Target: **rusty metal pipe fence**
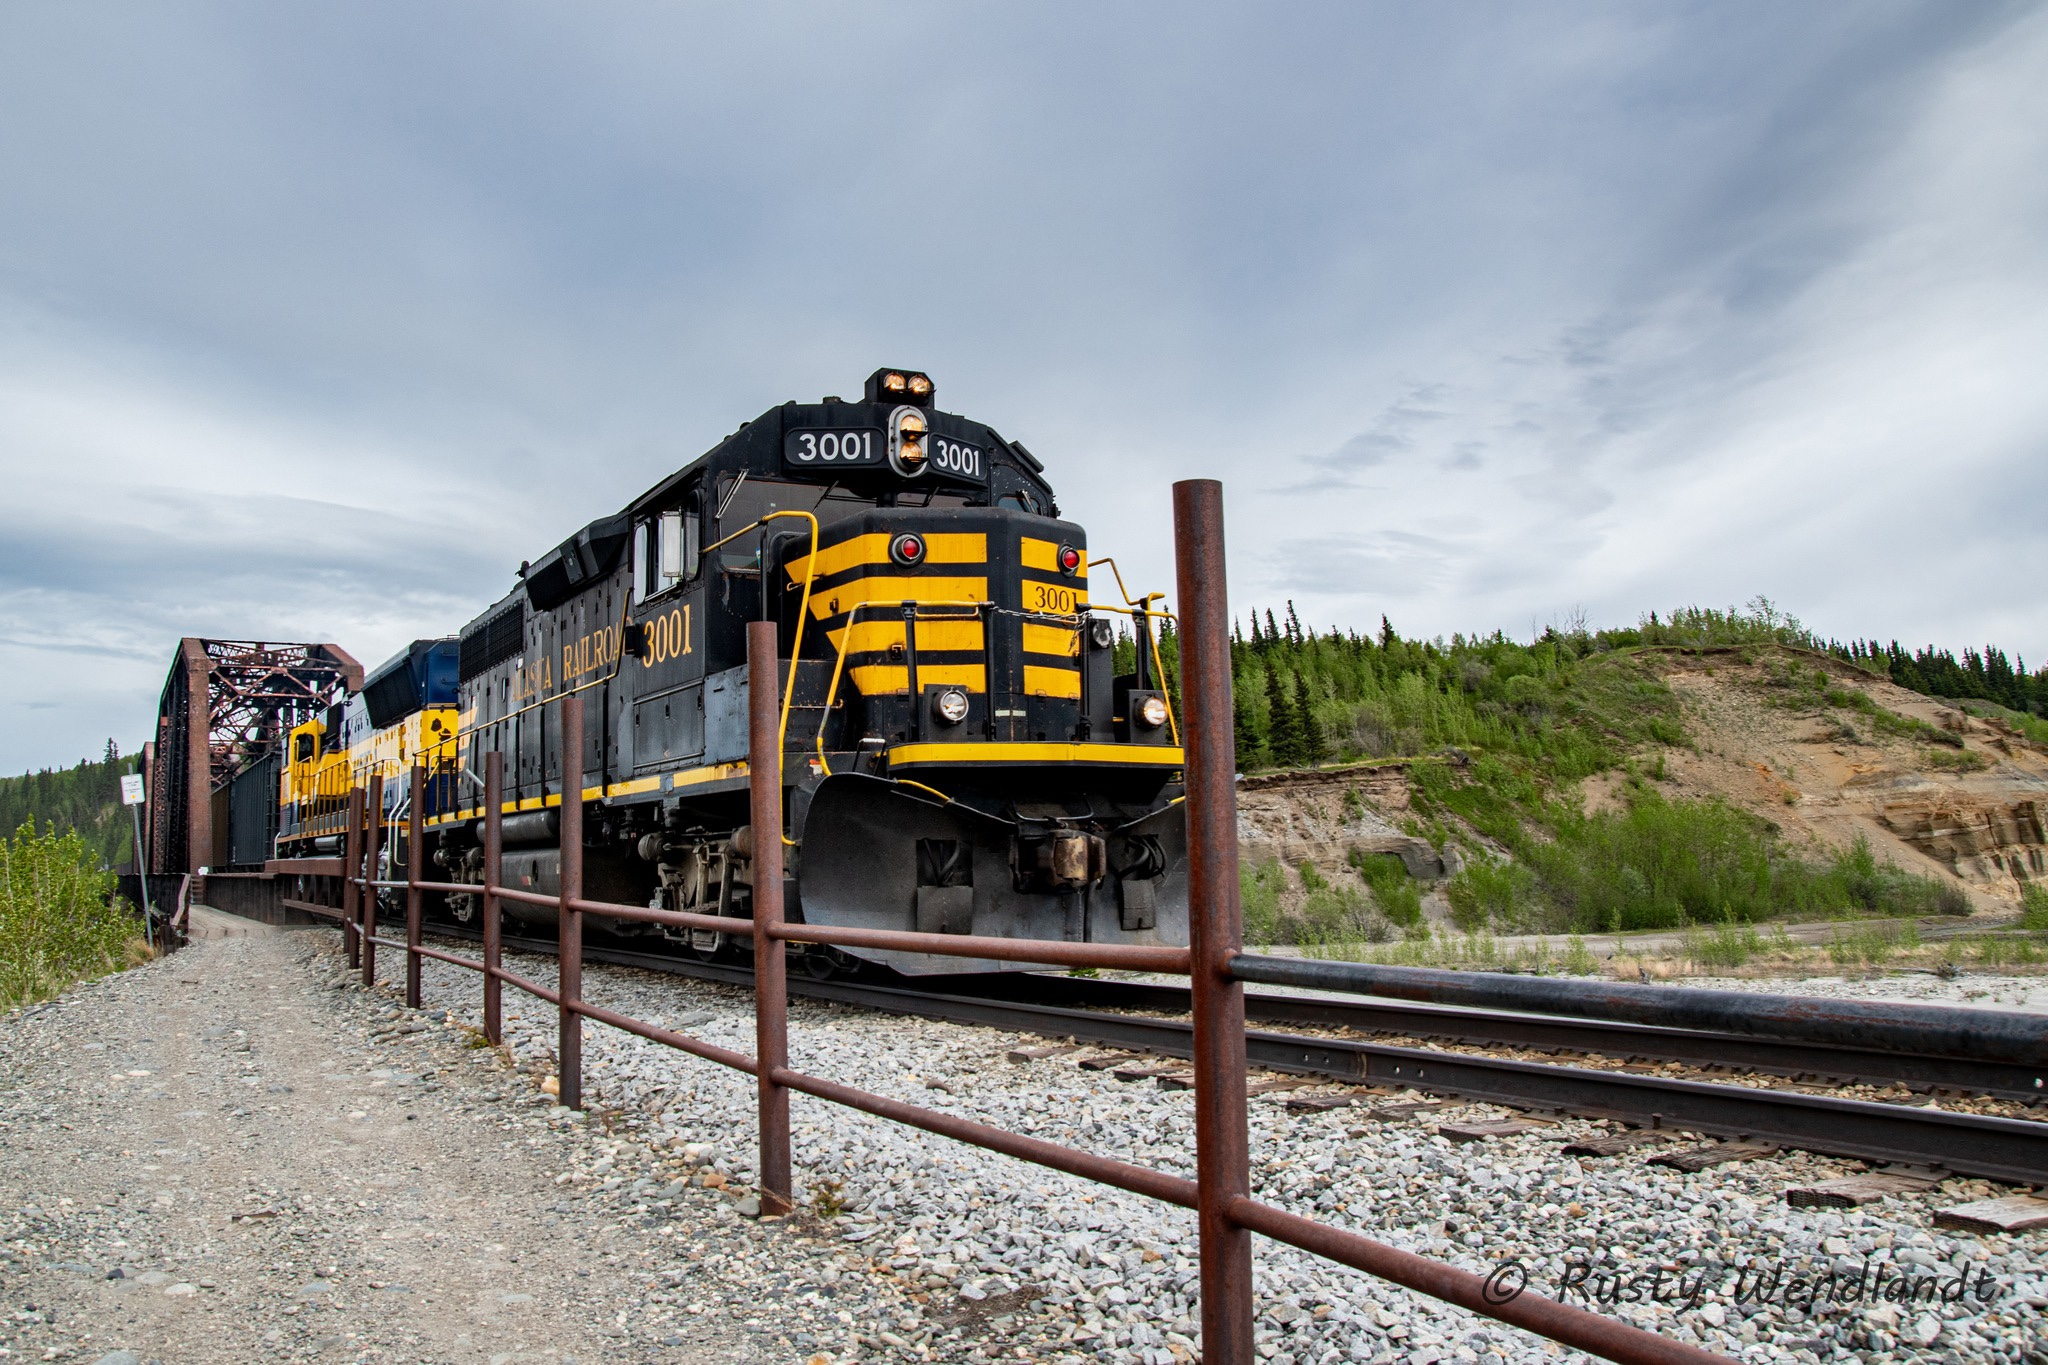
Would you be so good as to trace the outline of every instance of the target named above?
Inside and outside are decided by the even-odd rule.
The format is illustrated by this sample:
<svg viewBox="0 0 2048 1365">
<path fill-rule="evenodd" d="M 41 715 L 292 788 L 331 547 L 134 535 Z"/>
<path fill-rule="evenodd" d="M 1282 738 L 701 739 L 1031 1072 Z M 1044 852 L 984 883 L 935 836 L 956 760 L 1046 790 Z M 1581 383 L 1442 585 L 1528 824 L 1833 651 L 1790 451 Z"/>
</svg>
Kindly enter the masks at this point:
<svg viewBox="0 0 2048 1365">
<path fill-rule="evenodd" d="M 776 692 L 759 681 L 782 678 L 774 623 L 752 622 L 748 630 L 752 921 L 587 900 L 581 896 L 583 705 L 579 695 L 560 697 L 560 891 L 553 896 L 502 885 L 503 758 L 497 751 L 484 755 L 484 884 L 429 881 L 422 877 L 424 769 L 413 767 L 408 810 L 405 878 L 375 876 L 385 815 L 382 778 L 349 794 L 341 917 L 349 962 L 373 985 L 378 946 L 406 953 L 405 1001 L 418 1007 L 424 958 L 481 973 L 485 1038 L 502 1043 L 502 988 L 507 985 L 558 1007 L 558 1102 L 580 1110 L 582 1021 L 589 1019 L 757 1078 L 760 1188 L 764 1214 L 793 1210 L 789 1095 L 799 1093 L 1195 1211 L 1199 1230 L 1202 1359 L 1210 1365 L 1254 1365 L 1253 1232 L 1584 1351 L 1620 1362 L 1699 1365 L 1725 1358 L 1611 1318 L 1528 1292 L 1504 1295 L 1478 1275 L 1257 1201 L 1251 1197 L 1243 984 L 1230 965 L 1242 949 L 1236 854 L 1235 768 L 1221 488 L 1215 481 L 1193 479 L 1173 486 L 1181 633 L 1190 863 L 1190 948 L 1072 943 L 806 925 L 784 920 L 781 756 Z M 826 945 L 1185 975 L 1191 979 L 1195 1058 L 1196 1176 L 1192 1180 L 1062 1146 L 795 1071 L 788 1063 L 786 944 Z M 752 1057 L 590 1003 L 582 995 L 582 934 L 585 914 L 754 939 L 756 1054 Z M 559 987 L 551 990 L 503 968 L 501 957 L 503 902 L 553 908 L 558 920 Z M 481 960 L 421 943 L 423 895 L 480 895 L 483 915 Z M 381 889 L 405 892 L 405 939 L 378 934 L 377 894 Z"/>
</svg>

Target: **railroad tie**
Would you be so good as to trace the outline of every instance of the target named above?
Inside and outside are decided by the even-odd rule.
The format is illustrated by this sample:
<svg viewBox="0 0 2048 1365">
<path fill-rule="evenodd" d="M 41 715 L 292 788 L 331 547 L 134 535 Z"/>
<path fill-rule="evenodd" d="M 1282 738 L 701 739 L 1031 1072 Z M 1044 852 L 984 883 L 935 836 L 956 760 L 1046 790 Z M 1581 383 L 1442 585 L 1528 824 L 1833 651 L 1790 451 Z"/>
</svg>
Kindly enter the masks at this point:
<svg viewBox="0 0 2048 1365">
<path fill-rule="evenodd" d="M 1664 1144 L 1671 1140 L 1668 1134 L 1646 1129 L 1632 1129 L 1579 1140 L 1565 1146 L 1561 1151 L 1566 1156 L 1612 1157 L 1637 1147 Z"/>
<path fill-rule="evenodd" d="M 1888 1167 L 1883 1169 L 1810 1185 L 1793 1187 L 1785 1191 L 1786 1202 L 1794 1208 L 1852 1208 L 1877 1201 L 1889 1195 L 1919 1193 L 1933 1188 L 1948 1176 L 1947 1172 L 1924 1168 Z"/>
<path fill-rule="evenodd" d="M 2048 1226 L 2048 1199 L 2031 1194 L 2020 1194 L 1961 1205 L 1937 1211 L 1934 1221 L 1936 1227 L 1983 1234 L 2016 1232 Z"/>
<path fill-rule="evenodd" d="M 1553 1126 L 1547 1121 L 1523 1119 L 1490 1120 L 1444 1123 L 1437 1126 L 1437 1133 L 1456 1142 L 1472 1142 L 1516 1135 Z"/>
<path fill-rule="evenodd" d="M 1716 1143 L 1650 1158 L 1650 1164 L 1663 1165 L 1686 1173 L 1695 1173 L 1721 1165 L 1752 1160 L 1776 1155 L 1779 1149 L 1776 1144 L 1738 1141 Z"/>
</svg>

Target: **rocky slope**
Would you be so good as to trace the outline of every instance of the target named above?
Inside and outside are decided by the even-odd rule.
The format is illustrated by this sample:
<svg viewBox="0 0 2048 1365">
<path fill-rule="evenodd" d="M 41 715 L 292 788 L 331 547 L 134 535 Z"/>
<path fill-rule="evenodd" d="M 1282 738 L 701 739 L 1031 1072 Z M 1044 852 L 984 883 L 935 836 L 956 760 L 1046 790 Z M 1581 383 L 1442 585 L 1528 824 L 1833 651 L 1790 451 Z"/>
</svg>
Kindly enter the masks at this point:
<svg viewBox="0 0 2048 1365">
<path fill-rule="evenodd" d="M 1879 856 L 1913 872 L 1958 880 L 1981 913 L 2012 913 L 2025 883 L 2048 878 L 2048 751 L 1999 720 L 1968 715 L 1947 702 L 1913 693 L 1820 654 L 1776 650 L 1654 654 L 1656 672 L 1681 700 L 1689 745 L 1653 746 L 1633 755 L 1634 766 L 1671 798 L 1720 798 L 1772 822 L 1787 843 L 1821 852 L 1866 837 Z M 1438 849 L 1410 832 L 1411 763 L 1395 761 L 1311 771 L 1255 774 L 1242 779 L 1239 792 L 1241 852 L 1248 865 L 1275 858 L 1289 870 L 1290 894 L 1300 895 L 1293 869 L 1307 861 L 1333 879 L 1341 875 L 1351 851 L 1397 854 L 1416 878 L 1436 882 L 1460 866 L 1457 849 Z M 1615 771 L 1585 784 L 1589 810 L 1617 804 L 1628 774 Z"/>
</svg>

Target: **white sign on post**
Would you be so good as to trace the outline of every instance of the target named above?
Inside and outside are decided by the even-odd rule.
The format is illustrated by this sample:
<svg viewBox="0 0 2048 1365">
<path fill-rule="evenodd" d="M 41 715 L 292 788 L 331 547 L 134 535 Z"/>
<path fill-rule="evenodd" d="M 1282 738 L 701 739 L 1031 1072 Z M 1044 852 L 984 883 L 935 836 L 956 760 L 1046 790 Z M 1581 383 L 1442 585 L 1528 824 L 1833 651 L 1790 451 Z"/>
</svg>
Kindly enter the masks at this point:
<svg viewBox="0 0 2048 1365">
<path fill-rule="evenodd" d="M 121 778 L 121 797 L 124 805 L 135 806 L 145 803 L 143 776 L 139 774 L 123 774 Z"/>
</svg>

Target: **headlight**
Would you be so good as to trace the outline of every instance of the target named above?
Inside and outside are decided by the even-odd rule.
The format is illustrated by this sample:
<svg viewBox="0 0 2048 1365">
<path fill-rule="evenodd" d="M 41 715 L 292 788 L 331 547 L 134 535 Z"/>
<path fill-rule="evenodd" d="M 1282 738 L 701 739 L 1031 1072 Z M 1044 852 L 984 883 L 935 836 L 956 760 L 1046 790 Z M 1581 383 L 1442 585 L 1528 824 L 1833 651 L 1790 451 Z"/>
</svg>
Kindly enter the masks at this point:
<svg viewBox="0 0 2048 1365">
<path fill-rule="evenodd" d="M 906 391 L 906 379 L 903 374 L 895 372 L 887 372 L 880 377 L 880 388 L 883 393 L 890 396 L 900 396 Z"/>
<path fill-rule="evenodd" d="M 926 471 L 928 454 L 926 443 L 928 425 L 924 414 L 916 408 L 906 406 L 896 409 L 891 416 L 889 432 L 889 459 L 893 468 L 903 476 L 914 477 Z"/>
<path fill-rule="evenodd" d="M 1168 709 L 1165 700 L 1158 695 L 1145 697 L 1138 709 L 1138 718 L 1147 729 L 1156 729 L 1164 725 L 1168 717 Z"/>
<path fill-rule="evenodd" d="M 933 712 L 937 719 L 949 725 L 957 725 L 966 719 L 969 708 L 968 694 L 962 689 L 955 687 L 948 687 L 934 693 L 932 701 Z"/>
<path fill-rule="evenodd" d="M 1089 627 L 1089 637 L 1093 646 L 1098 649 L 1109 649 L 1114 643 L 1114 625 L 1107 619 L 1098 617 L 1091 621 Z"/>
</svg>

